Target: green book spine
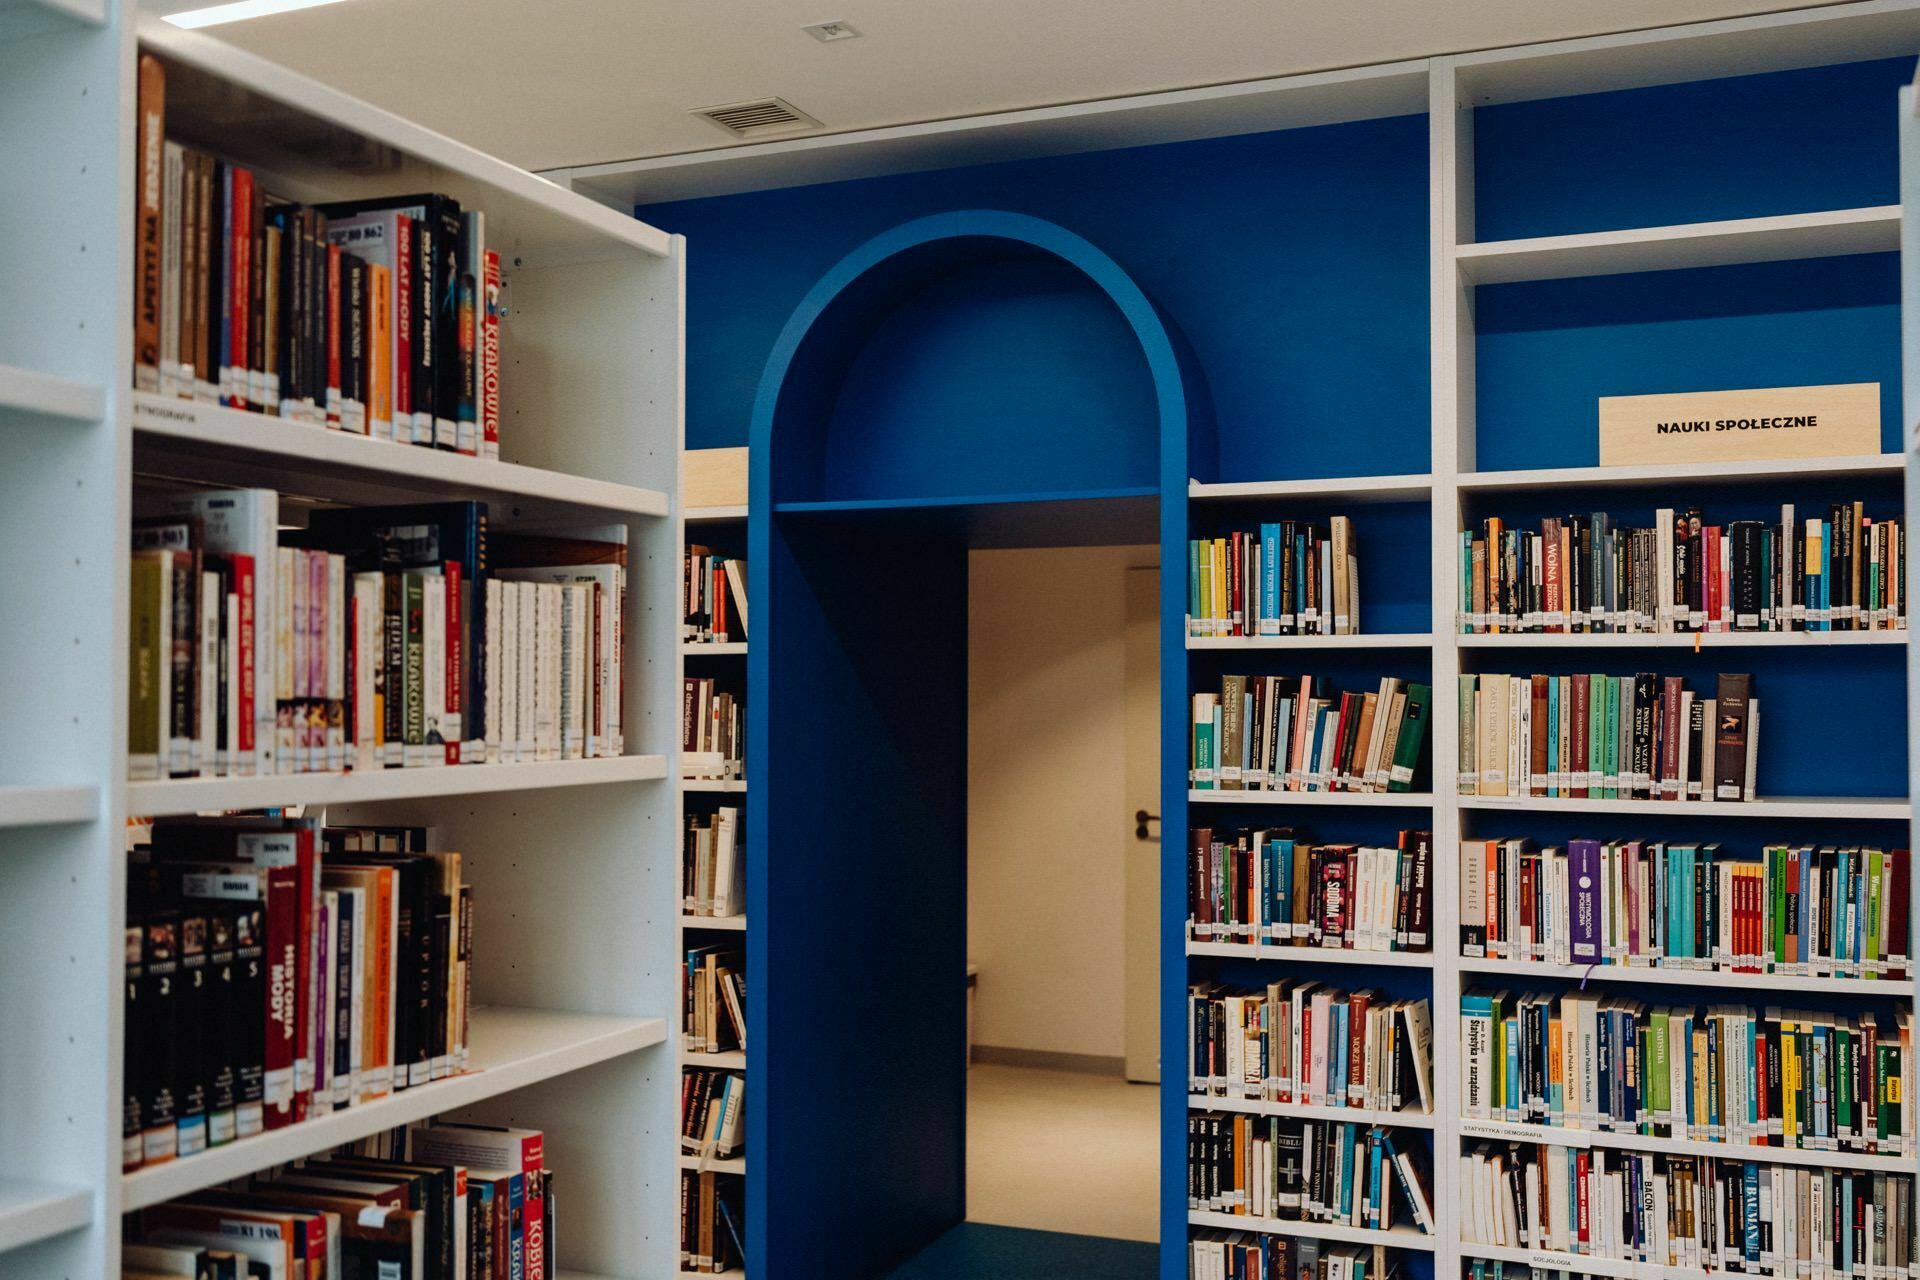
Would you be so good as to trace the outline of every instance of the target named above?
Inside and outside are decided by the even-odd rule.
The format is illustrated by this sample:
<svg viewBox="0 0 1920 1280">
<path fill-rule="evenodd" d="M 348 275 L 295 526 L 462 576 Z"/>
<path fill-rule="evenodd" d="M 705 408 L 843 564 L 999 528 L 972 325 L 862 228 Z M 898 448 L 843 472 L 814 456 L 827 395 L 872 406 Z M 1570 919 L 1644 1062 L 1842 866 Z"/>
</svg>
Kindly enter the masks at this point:
<svg viewBox="0 0 1920 1280">
<path fill-rule="evenodd" d="M 1425 684 L 1409 682 L 1407 686 L 1406 709 L 1392 764 L 1388 791 L 1409 792 L 1415 776 L 1431 712 L 1431 687 Z"/>
<path fill-rule="evenodd" d="M 1475 711 L 1477 680 L 1476 675 L 1463 673 L 1459 677 L 1459 694 L 1458 789 L 1460 794 L 1471 795 L 1478 793 L 1477 744 Z"/>
<path fill-rule="evenodd" d="M 1209 719 L 1204 721 L 1196 721 L 1194 728 L 1194 765 L 1195 775 L 1193 785 L 1195 789 L 1208 790 L 1215 788 L 1213 728 L 1213 722 Z"/>
<path fill-rule="evenodd" d="M 1201 596 L 1201 542 L 1196 539 L 1189 539 L 1189 589 L 1188 612 L 1188 635 L 1193 636 L 1205 635 L 1205 630 L 1201 623 L 1204 613 Z"/>
<path fill-rule="evenodd" d="M 157 557 L 135 557 L 130 563 L 128 749 L 130 778 L 137 780 L 157 779 L 160 775 L 160 719 L 162 574 L 168 570 Z"/>
<path fill-rule="evenodd" d="M 1884 853 L 1876 847 L 1866 850 L 1867 881 L 1866 890 L 1867 906 L 1865 959 L 1870 963 L 1864 976 L 1875 980 L 1882 976 L 1879 962 L 1884 959 L 1882 947 L 1882 916 L 1884 907 L 1882 895 L 1882 879 L 1885 868 Z"/>
<path fill-rule="evenodd" d="M 1589 675 L 1588 742 L 1588 773 L 1591 780 L 1589 794 L 1594 798 L 1604 798 L 1606 719 L 1605 676 Z"/>
<path fill-rule="evenodd" d="M 1670 1105 L 1670 1045 L 1666 1011 L 1657 1008 L 1649 1017 L 1647 1025 L 1648 1034 L 1647 1109 L 1654 1116 L 1661 1116 Z"/>
<path fill-rule="evenodd" d="M 1787 895 L 1786 876 L 1788 853 L 1786 846 L 1773 846 L 1767 852 L 1767 867 L 1771 890 L 1769 896 L 1772 903 L 1772 959 L 1777 966 L 1786 960 L 1787 913 Z"/>
</svg>

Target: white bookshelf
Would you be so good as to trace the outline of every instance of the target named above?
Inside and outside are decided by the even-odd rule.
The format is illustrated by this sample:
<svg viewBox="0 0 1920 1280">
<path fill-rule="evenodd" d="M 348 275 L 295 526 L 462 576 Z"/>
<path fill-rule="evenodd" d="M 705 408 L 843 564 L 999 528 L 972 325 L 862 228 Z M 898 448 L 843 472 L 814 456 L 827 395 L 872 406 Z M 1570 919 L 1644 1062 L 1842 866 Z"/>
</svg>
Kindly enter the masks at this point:
<svg viewBox="0 0 1920 1280">
<path fill-rule="evenodd" d="M 1477 796 L 1458 796 L 1458 806 L 1463 810 L 1512 810 L 1543 813 L 1558 812 L 1642 815 L 1650 821 L 1658 821 L 1662 815 L 1709 816 L 1730 819 L 1771 820 L 1798 818 L 1907 820 L 1911 808 L 1906 800 L 1865 797 L 1816 797 L 1762 798 L 1745 802 L 1722 802 L 1699 800 L 1669 801 L 1593 798 L 1556 798 Z"/>
<path fill-rule="evenodd" d="M 1459 635 L 1457 643 L 1461 649 L 1568 650 L 1627 650 L 1690 649 L 1702 652 L 1730 648 L 1853 648 L 1863 646 L 1902 645 L 1908 641 L 1906 629 L 1879 631 L 1837 632 L 1739 632 L 1558 634 L 1507 633 Z"/>
<path fill-rule="evenodd" d="M 440 1114 L 541 1127 L 568 1192 L 561 1275 L 637 1278 L 677 1271 L 677 935 L 678 717 L 676 581 L 684 342 L 684 243 L 668 234 L 232 47 L 97 0 L 0 0 L 0 150 L 14 166 L 0 194 L 0 492 L 0 558 L 9 566 L 3 594 L 34 606 L 0 611 L 0 912 L 0 1004 L 14 1033 L 0 1038 L 0 1277 L 117 1276 L 123 1214 L 396 1125 Z M 269 486 L 295 500 L 356 504 L 478 498 L 497 527 L 624 537 L 629 548 L 624 757 L 547 763 L 133 783 L 126 781 L 128 540 L 135 490 L 159 484 Z M 476 889 L 472 1071 L 149 1168 L 121 1173 L 123 950 L 127 818 L 297 804 L 332 821 L 431 824 Z M 165 63 L 169 135 L 255 169 L 275 192 L 304 202 L 439 190 L 480 211 L 506 269 L 501 461 L 490 461 L 364 439 L 236 411 L 131 391 L 136 56 L 144 51 Z"/>
<path fill-rule="evenodd" d="M 678 666 L 681 676 L 733 676 L 736 688 L 746 695 L 746 663 L 749 641 L 682 641 L 678 645 Z M 681 548 L 723 529 L 744 556 L 749 508 L 743 504 L 683 507 Z M 736 856 L 745 856 L 746 779 L 682 778 L 679 782 L 684 814 L 688 795 L 710 797 L 700 802 L 703 811 L 730 805 L 740 809 L 741 822 L 736 835 Z M 731 942 L 741 948 L 743 957 L 747 943 L 747 920 L 744 914 L 715 918 L 682 912 L 679 918 L 682 954 L 693 947 Z M 681 1068 L 715 1068 L 745 1071 L 749 1062 L 745 1051 L 713 1053 L 690 1051 L 676 1034 Z M 702 1159 L 682 1152 L 678 1166 L 682 1170 L 704 1171 L 745 1177 L 746 1157 Z M 721 1273 L 738 1277 L 746 1274 L 742 1268 Z M 755 1105 L 751 1083 L 746 1105 Z M 765 993 L 748 992 L 749 1000 Z"/>
<path fill-rule="evenodd" d="M 1193 1111 L 1211 1111 L 1304 1118 L 1351 1123 L 1424 1129 L 1432 1129 L 1434 1117 L 1423 1112 L 1324 1106 L 1259 1099 L 1220 1097 L 1189 1093 L 1188 1108 Z"/>
<path fill-rule="evenodd" d="M 1408 502 L 1425 500 L 1431 493 L 1433 476 L 1424 474 L 1402 474 L 1271 481 L 1206 483 L 1196 480 L 1189 480 L 1188 497 L 1196 501 L 1216 501 L 1250 499 L 1335 499 L 1351 503 Z"/>
<path fill-rule="evenodd" d="M 1424 952 L 1400 951 L 1380 951 L 1302 946 L 1265 946 L 1253 944 L 1187 941 L 1184 952 L 1189 956 L 1272 960 L 1290 964 L 1297 963 L 1430 969 L 1434 964 L 1434 955 Z"/>
<path fill-rule="evenodd" d="M 1914 981 L 1802 975 L 1777 972 L 1762 974 L 1685 969 L 1642 965 L 1579 965 L 1480 957 L 1462 957 L 1458 964 L 1463 973 L 1501 975 L 1516 979 L 1611 983 L 1635 986 L 1707 987 L 1723 992 L 1730 984 L 1763 984 L 1766 990 L 1877 996 L 1911 1000 L 1915 993 Z"/>
<path fill-rule="evenodd" d="M 1416 649 L 1428 647 L 1433 642 L 1430 633 L 1390 633 L 1323 635 L 1214 637 L 1187 637 L 1186 646 L 1189 650 L 1253 651 L 1258 650 L 1327 650 Z"/>
<path fill-rule="evenodd" d="M 1188 798 L 1191 803 L 1212 803 L 1262 805 L 1343 806 L 1399 808 L 1423 808 L 1433 806 L 1433 795 L 1426 793 L 1410 792 L 1279 791 L 1218 790 L 1190 790 Z"/>
<path fill-rule="evenodd" d="M 1300 1221 L 1209 1211 L 1191 1211 L 1188 1215 L 1189 1225 L 1193 1226 L 1299 1237 L 1342 1243 L 1389 1246 L 1418 1251 L 1435 1252 L 1441 1237 L 1425 1234 L 1410 1228 L 1380 1230 L 1314 1221 Z"/>
</svg>

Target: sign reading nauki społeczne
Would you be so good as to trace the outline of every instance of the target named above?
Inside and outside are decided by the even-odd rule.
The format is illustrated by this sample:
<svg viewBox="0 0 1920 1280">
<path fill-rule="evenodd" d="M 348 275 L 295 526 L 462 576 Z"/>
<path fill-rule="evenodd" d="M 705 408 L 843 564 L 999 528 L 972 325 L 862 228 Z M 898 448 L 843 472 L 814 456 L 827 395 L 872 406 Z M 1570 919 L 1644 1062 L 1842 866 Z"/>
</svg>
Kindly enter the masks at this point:
<svg viewBox="0 0 1920 1280">
<path fill-rule="evenodd" d="M 1602 397 L 1598 401 L 1600 465 L 1648 465 L 1870 455 L 1880 454 L 1880 386 L 1877 382 L 1812 386 Z"/>
</svg>

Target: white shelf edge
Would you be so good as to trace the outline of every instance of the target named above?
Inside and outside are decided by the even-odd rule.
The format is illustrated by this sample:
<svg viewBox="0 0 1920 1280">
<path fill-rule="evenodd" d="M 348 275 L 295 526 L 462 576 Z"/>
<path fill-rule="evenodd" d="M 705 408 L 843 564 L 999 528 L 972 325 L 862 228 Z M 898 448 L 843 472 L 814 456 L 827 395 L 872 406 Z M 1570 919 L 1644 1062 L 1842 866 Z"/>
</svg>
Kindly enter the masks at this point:
<svg viewBox="0 0 1920 1280">
<path fill-rule="evenodd" d="M 89 1189 L 0 1177 L 0 1254 L 84 1227 L 92 1221 L 94 1197 Z"/>
<path fill-rule="evenodd" d="M 745 1175 L 746 1170 L 746 1161 L 744 1157 L 722 1158 L 716 1157 L 705 1162 L 704 1169 L 709 1172 Z M 682 1152 L 678 1157 L 678 1167 L 684 1170 L 701 1171 L 702 1162 L 700 1157 Z"/>
<path fill-rule="evenodd" d="M 98 422 L 106 416 L 107 398 L 103 387 L 6 364 L 0 363 L 0 412 L 11 411 L 77 423 Z"/>
<path fill-rule="evenodd" d="M 738 1269 L 731 1269 L 717 1273 L 682 1269 L 676 1275 L 683 1277 L 699 1277 L 703 1280 L 744 1280 L 745 1272 Z M 568 1280 L 569 1273 L 561 1272 L 559 1280 Z M 586 1277 L 582 1280 L 598 1280 L 593 1277 Z"/>
<path fill-rule="evenodd" d="M 420 799 L 487 793 L 660 780 L 666 777 L 666 758 L 658 755 L 630 755 L 621 757 L 537 763 L 432 767 L 329 773 L 131 782 L 127 784 L 127 812 L 133 816 L 151 817 L 302 804 L 317 805 Z"/>
<path fill-rule="evenodd" d="M 562 218 L 579 230 L 616 245 L 665 259 L 672 251 L 673 236 L 529 172 L 221 40 L 147 16 L 138 20 L 137 33 L 140 48 L 182 63 L 411 156 L 427 164 L 468 178 L 508 197 Z"/>
<path fill-rule="evenodd" d="M 1250 498 L 1345 498 L 1358 502 L 1416 501 L 1430 498 L 1433 477 L 1429 474 L 1403 474 L 1271 481 L 1207 483 L 1190 478 L 1187 497 L 1198 502 Z"/>
<path fill-rule="evenodd" d="M 289 421 L 278 417 L 147 392 L 132 392 L 133 426 L 137 436 L 189 442 L 242 462 L 266 460 L 293 473 L 346 473 L 420 491 L 489 494 L 532 499 L 622 515 L 667 516 L 670 502 L 664 492 L 506 462 L 394 442 Z"/>
<path fill-rule="evenodd" d="M 1188 1093 L 1188 1111 L 1220 1111 L 1250 1114 L 1295 1117 L 1332 1121 L 1427 1130 L 1435 1128 L 1437 1121 L 1434 1115 L 1422 1112 L 1379 1110 L 1350 1107 L 1332 1107 L 1258 1099 L 1219 1097 Z"/>
<path fill-rule="evenodd" d="M 743 505 L 722 505 L 685 508 L 683 518 L 686 523 L 705 523 L 746 520 L 749 515 L 749 507 Z"/>
<path fill-rule="evenodd" d="M 1188 1225 L 1229 1230 L 1312 1238 L 1343 1243 L 1375 1244 L 1421 1251 L 1435 1251 L 1439 1237 L 1401 1228 L 1384 1231 L 1325 1222 L 1253 1217 L 1248 1215 L 1188 1210 Z"/>
<path fill-rule="evenodd" d="M 1817 977 L 1774 972 L 1755 973 L 1715 970 L 1697 970 L 1641 965 L 1584 965 L 1463 956 L 1458 959 L 1461 973 L 1651 985 L 1712 987 L 1725 990 L 1762 989 L 1844 994 L 1882 995 L 1913 1000 L 1916 988 L 1914 980 Z"/>
<path fill-rule="evenodd" d="M 683 790 L 695 792 L 734 794 L 745 794 L 747 787 L 746 781 L 741 779 L 723 780 L 719 779 L 682 779 Z"/>
<path fill-rule="evenodd" d="M 1271 805 L 1322 805 L 1427 808 L 1433 805 L 1433 794 L 1424 792 L 1370 792 L 1318 791 L 1314 792 L 1223 790 L 1190 790 L 1187 797 L 1191 803 L 1225 803 Z"/>
<path fill-rule="evenodd" d="M 1185 647 L 1190 651 L 1207 650 L 1280 650 L 1422 648 L 1432 646 L 1432 634 L 1427 632 L 1344 635 L 1202 637 L 1188 636 Z"/>
<path fill-rule="evenodd" d="M 1843 797 L 1801 797 L 1732 802 L 1554 798 L 1534 797 L 1458 796 L 1458 804 L 1462 809 L 1498 811 L 1670 814 L 1756 818 L 1824 818 L 1869 819 L 1907 821 L 1911 807 L 1906 799 Z"/>
<path fill-rule="evenodd" d="M 680 652 L 686 656 L 712 655 L 713 656 L 736 655 L 745 656 L 748 651 L 748 641 L 700 642 L 683 641 L 680 645 Z"/>
<path fill-rule="evenodd" d="M 1581 487 L 1647 487 L 1679 482 L 1702 481 L 1718 483 L 1775 479 L 1814 479 L 1864 475 L 1900 476 L 1904 467 L 1904 455 L 1897 453 L 1849 457 L 1660 465 L 1602 466 L 1462 472 L 1456 483 L 1462 492 Z"/>
<path fill-rule="evenodd" d="M 1398 951 L 1377 951 L 1307 946 L 1260 946 L 1244 943 L 1219 943 L 1188 940 L 1185 944 L 1185 955 L 1277 961 L 1429 969 L 1434 967 L 1435 955 L 1430 952 Z"/>
<path fill-rule="evenodd" d="M 680 926 L 683 930 L 690 929 L 701 929 L 723 931 L 744 932 L 746 928 L 746 916 L 736 915 L 720 917 L 683 914 L 680 917 Z"/>
<path fill-rule="evenodd" d="M 100 814 L 100 787 L 89 785 L 72 786 L 0 786 L 0 828 L 91 822 Z"/>
<path fill-rule="evenodd" d="M 1900 205 L 1879 206 L 1457 245 L 1454 256 L 1463 280 L 1475 284 L 1494 284 L 1897 251 L 1899 247 Z"/>
<path fill-rule="evenodd" d="M 1784 1165 L 1813 1165 L 1869 1171 L 1911 1173 L 1916 1157 L 1909 1155 L 1878 1155 L 1845 1151 L 1762 1146 L 1676 1138 L 1668 1138 L 1595 1130 L 1567 1129 L 1507 1122 L 1460 1119 L 1456 1124 L 1461 1140 L 1528 1143 L 1571 1148 L 1599 1148 L 1710 1157 Z"/>
<path fill-rule="evenodd" d="M 1803 632 L 1578 633 L 1481 633 L 1457 635 L 1456 641 L 1462 649 L 1587 649 L 1591 648 L 1652 649 L 1695 648 L 1704 651 L 1720 648 L 1802 647 L 1811 649 L 1906 644 L 1911 632 L 1902 630 Z"/>
<path fill-rule="evenodd" d="M 123 1212 L 142 1208 L 387 1129 L 407 1124 L 665 1042 L 668 1028 L 665 1019 L 484 1007 L 473 1012 L 473 1057 L 476 1071 L 410 1089 L 371 1103 L 349 1108 L 122 1176 Z"/>
<path fill-rule="evenodd" d="M 724 1051 L 715 1053 L 690 1051 L 684 1051 L 682 1055 L 682 1066 L 732 1070 L 745 1070 L 747 1065 L 745 1052 L 741 1051 Z"/>
</svg>

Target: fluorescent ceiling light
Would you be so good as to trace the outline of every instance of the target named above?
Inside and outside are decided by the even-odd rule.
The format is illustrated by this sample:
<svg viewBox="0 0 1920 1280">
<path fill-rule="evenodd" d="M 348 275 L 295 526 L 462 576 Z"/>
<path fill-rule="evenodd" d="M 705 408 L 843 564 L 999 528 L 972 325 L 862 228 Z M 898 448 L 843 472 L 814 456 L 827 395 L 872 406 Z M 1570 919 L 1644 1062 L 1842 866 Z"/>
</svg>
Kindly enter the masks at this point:
<svg viewBox="0 0 1920 1280">
<path fill-rule="evenodd" d="M 341 2 L 339 0 L 235 0 L 235 2 L 216 5 L 165 15 L 165 21 L 183 28 L 200 28 Z"/>
</svg>

